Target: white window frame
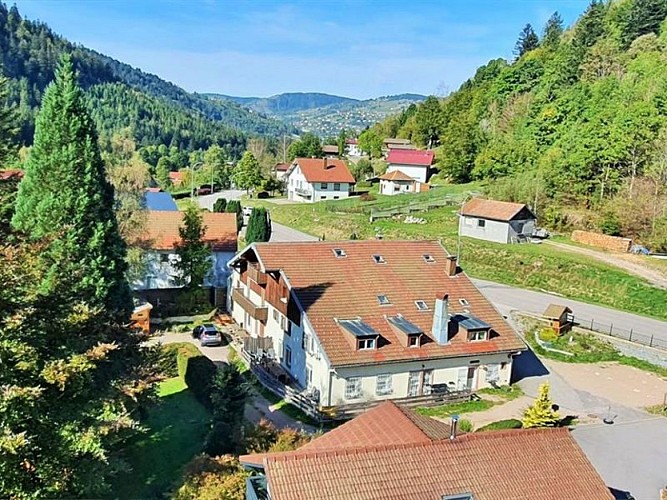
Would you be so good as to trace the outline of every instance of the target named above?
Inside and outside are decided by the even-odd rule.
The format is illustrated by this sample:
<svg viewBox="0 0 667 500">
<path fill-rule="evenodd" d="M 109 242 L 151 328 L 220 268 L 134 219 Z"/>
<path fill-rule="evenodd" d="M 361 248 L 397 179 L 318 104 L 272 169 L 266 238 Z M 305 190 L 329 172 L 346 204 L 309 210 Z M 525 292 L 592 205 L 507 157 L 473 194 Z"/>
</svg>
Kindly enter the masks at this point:
<svg viewBox="0 0 667 500">
<path fill-rule="evenodd" d="M 393 374 L 379 374 L 376 378 L 376 395 L 380 396 L 384 396 L 393 394 L 393 388 L 392 384 L 393 380 Z"/>
<path fill-rule="evenodd" d="M 487 333 L 489 333 L 485 330 L 478 330 L 470 332 L 470 337 L 469 337 L 471 342 L 482 341 L 488 340 L 487 339 Z M 482 338 L 478 338 L 481 334 Z"/>
<path fill-rule="evenodd" d="M 320 186 L 321 190 L 328 191 L 328 184 L 330 183 L 320 183 Z"/>
<path fill-rule="evenodd" d="M 376 339 L 374 338 L 366 338 L 364 339 L 358 339 L 357 343 L 359 351 L 360 350 L 374 350 L 376 345 Z"/>
<path fill-rule="evenodd" d="M 386 305 L 391 305 L 391 301 L 387 295 L 378 295 L 377 298 L 379 305 L 383 306 Z"/>
<path fill-rule="evenodd" d="M 411 348 L 416 348 L 420 347 L 420 336 L 418 335 L 410 335 L 408 338 L 408 346 Z M 412 344 L 413 339 L 415 342 L 416 340 L 415 344 Z"/>
<path fill-rule="evenodd" d="M 382 255 L 376 254 L 374 256 L 373 254 L 373 259 L 376 264 L 386 264 L 386 261 Z"/>
<path fill-rule="evenodd" d="M 415 303 L 416 308 L 420 311 L 428 311 L 429 309 L 428 303 L 426 301 L 422 300 L 419 300 L 415 301 Z M 423 303 L 423 307 L 422 305 Z"/>
<path fill-rule="evenodd" d="M 354 399 L 358 399 L 362 396 L 361 385 L 362 380 L 361 377 L 349 377 L 345 379 L 345 399 L 348 400 Z"/>
<path fill-rule="evenodd" d="M 334 189 L 332 190 L 336 191 L 340 191 L 341 189 L 341 184 L 339 183 L 334 183 Z"/>
</svg>

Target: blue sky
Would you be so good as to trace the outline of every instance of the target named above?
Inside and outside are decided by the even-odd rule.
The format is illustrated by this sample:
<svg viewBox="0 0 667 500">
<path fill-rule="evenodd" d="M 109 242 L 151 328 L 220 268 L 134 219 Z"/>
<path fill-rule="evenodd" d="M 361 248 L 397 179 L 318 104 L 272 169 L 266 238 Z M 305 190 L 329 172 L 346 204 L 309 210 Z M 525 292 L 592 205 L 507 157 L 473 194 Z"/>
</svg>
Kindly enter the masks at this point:
<svg viewBox="0 0 667 500">
<path fill-rule="evenodd" d="M 539 34 L 552 12 L 558 11 L 568 26 L 586 9 L 589 0 L 480 0 L 386 1 L 320 0 L 281 2 L 262 0 L 16 0 L 19 11 L 30 19 L 43 21 L 67 38 L 175 83 L 190 91 L 213 92 L 244 96 L 267 96 L 290 91 L 323 92 L 359 98 L 367 98 L 406 92 L 443 95 L 455 89 L 483 63 L 495 57 L 510 57 L 519 32 L 527 22 L 531 23 Z"/>
</svg>

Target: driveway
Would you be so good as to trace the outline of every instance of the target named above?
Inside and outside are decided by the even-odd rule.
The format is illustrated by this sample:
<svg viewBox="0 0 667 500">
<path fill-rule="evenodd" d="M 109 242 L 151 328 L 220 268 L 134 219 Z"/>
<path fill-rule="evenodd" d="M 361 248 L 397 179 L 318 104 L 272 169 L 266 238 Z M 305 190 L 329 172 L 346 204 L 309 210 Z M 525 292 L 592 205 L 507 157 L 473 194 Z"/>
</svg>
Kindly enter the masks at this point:
<svg viewBox="0 0 667 500">
<path fill-rule="evenodd" d="M 213 194 L 200 196 L 196 199 L 201 207 L 212 211 L 215 203 L 219 198 L 224 198 L 228 201 L 233 200 L 240 200 L 241 196 L 245 194 L 245 191 L 241 190 L 235 190 L 232 189 L 228 190 L 224 190 Z"/>
<path fill-rule="evenodd" d="M 655 337 L 667 343 L 667 322 L 617 310 L 589 304 L 549 294 L 532 291 L 492 282 L 472 278 L 473 282 L 488 299 L 507 317 L 512 310 L 541 314 L 550 303 L 564 304 L 572 309 L 576 319 L 580 323 L 585 324 L 593 321 L 620 328 L 627 331 L 633 330 L 634 332 Z"/>
<path fill-rule="evenodd" d="M 272 232 L 270 242 L 290 242 L 313 241 L 318 241 L 318 238 L 286 226 L 273 222 L 272 223 Z"/>
</svg>

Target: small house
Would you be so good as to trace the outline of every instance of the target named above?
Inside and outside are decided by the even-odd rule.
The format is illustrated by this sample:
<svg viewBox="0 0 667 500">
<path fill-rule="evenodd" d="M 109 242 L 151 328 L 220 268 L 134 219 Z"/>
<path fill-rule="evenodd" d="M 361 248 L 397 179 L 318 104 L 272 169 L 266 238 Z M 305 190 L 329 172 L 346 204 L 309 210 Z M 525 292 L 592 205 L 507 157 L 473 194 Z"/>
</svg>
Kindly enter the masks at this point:
<svg viewBox="0 0 667 500">
<path fill-rule="evenodd" d="M 176 172 L 172 171 L 170 172 L 169 173 L 169 178 L 171 182 L 174 187 L 178 187 L 182 185 L 183 183 L 183 172 L 177 171 Z"/>
<path fill-rule="evenodd" d="M 362 152 L 359 148 L 357 139 L 351 138 L 353 139 L 347 139 L 346 142 L 346 154 L 349 156 L 362 156 Z"/>
<path fill-rule="evenodd" d="M 530 209 L 524 204 L 474 198 L 463 205 L 459 215 L 459 235 L 501 243 L 512 243 L 524 241 L 531 236 L 535 230 L 536 217 Z"/>
<path fill-rule="evenodd" d="M 398 170 L 415 180 L 421 183 L 426 183 L 430 175 L 430 170 L 434 160 L 434 151 L 410 150 L 405 150 L 391 149 L 387 157 L 387 174 Z"/>
<path fill-rule="evenodd" d="M 288 163 L 283 163 L 281 162 L 276 164 L 274 167 L 274 173 L 276 177 L 279 181 L 285 181 L 287 176 L 287 171 L 289 170 L 290 164 Z"/>
<path fill-rule="evenodd" d="M 323 155 L 328 158 L 338 158 L 339 156 L 339 150 L 337 145 L 324 145 L 322 148 Z"/>
<path fill-rule="evenodd" d="M 379 177 L 380 183 L 380 194 L 385 195 L 394 195 L 404 193 L 414 193 L 427 191 L 429 189 L 429 185 L 416 180 L 399 170 L 394 170 L 394 171 L 386 173 Z"/>
<path fill-rule="evenodd" d="M 352 187 L 356 182 L 344 161 L 339 159 L 296 158 L 290 167 L 286 175 L 287 193 L 288 200 L 293 201 L 313 203 L 317 201 L 343 199 L 349 197 Z"/>
<path fill-rule="evenodd" d="M 543 313 L 543 317 L 549 320 L 552 329 L 559 335 L 570 331 L 574 323 L 574 319 L 572 314 L 572 310 L 568 306 L 554 304 L 550 304 Z"/>
</svg>

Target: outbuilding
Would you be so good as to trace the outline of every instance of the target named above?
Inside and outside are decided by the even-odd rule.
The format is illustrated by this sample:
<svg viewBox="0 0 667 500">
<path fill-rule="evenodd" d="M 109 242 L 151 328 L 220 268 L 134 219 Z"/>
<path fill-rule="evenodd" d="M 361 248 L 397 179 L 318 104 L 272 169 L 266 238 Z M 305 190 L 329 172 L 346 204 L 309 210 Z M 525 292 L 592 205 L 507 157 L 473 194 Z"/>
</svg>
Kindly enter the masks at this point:
<svg viewBox="0 0 667 500">
<path fill-rule="evenodd" d="M 474 198 L 463 205 L 459 215 L 459 235 L 501 243 L 514 243 L 523 241 L 532 236 L 535 229 L 536 217 L 528 206 L 524 204 Z"/>
<path fill-rule="evenodd" d="M 564 305 L 553 304 L 549 304 L 543 315 L 544 318 L 550 320 L 551 328 L 559 335 L 569 332 L 574 324 L 574 319 L 570 308 Z"/>
</svg>

